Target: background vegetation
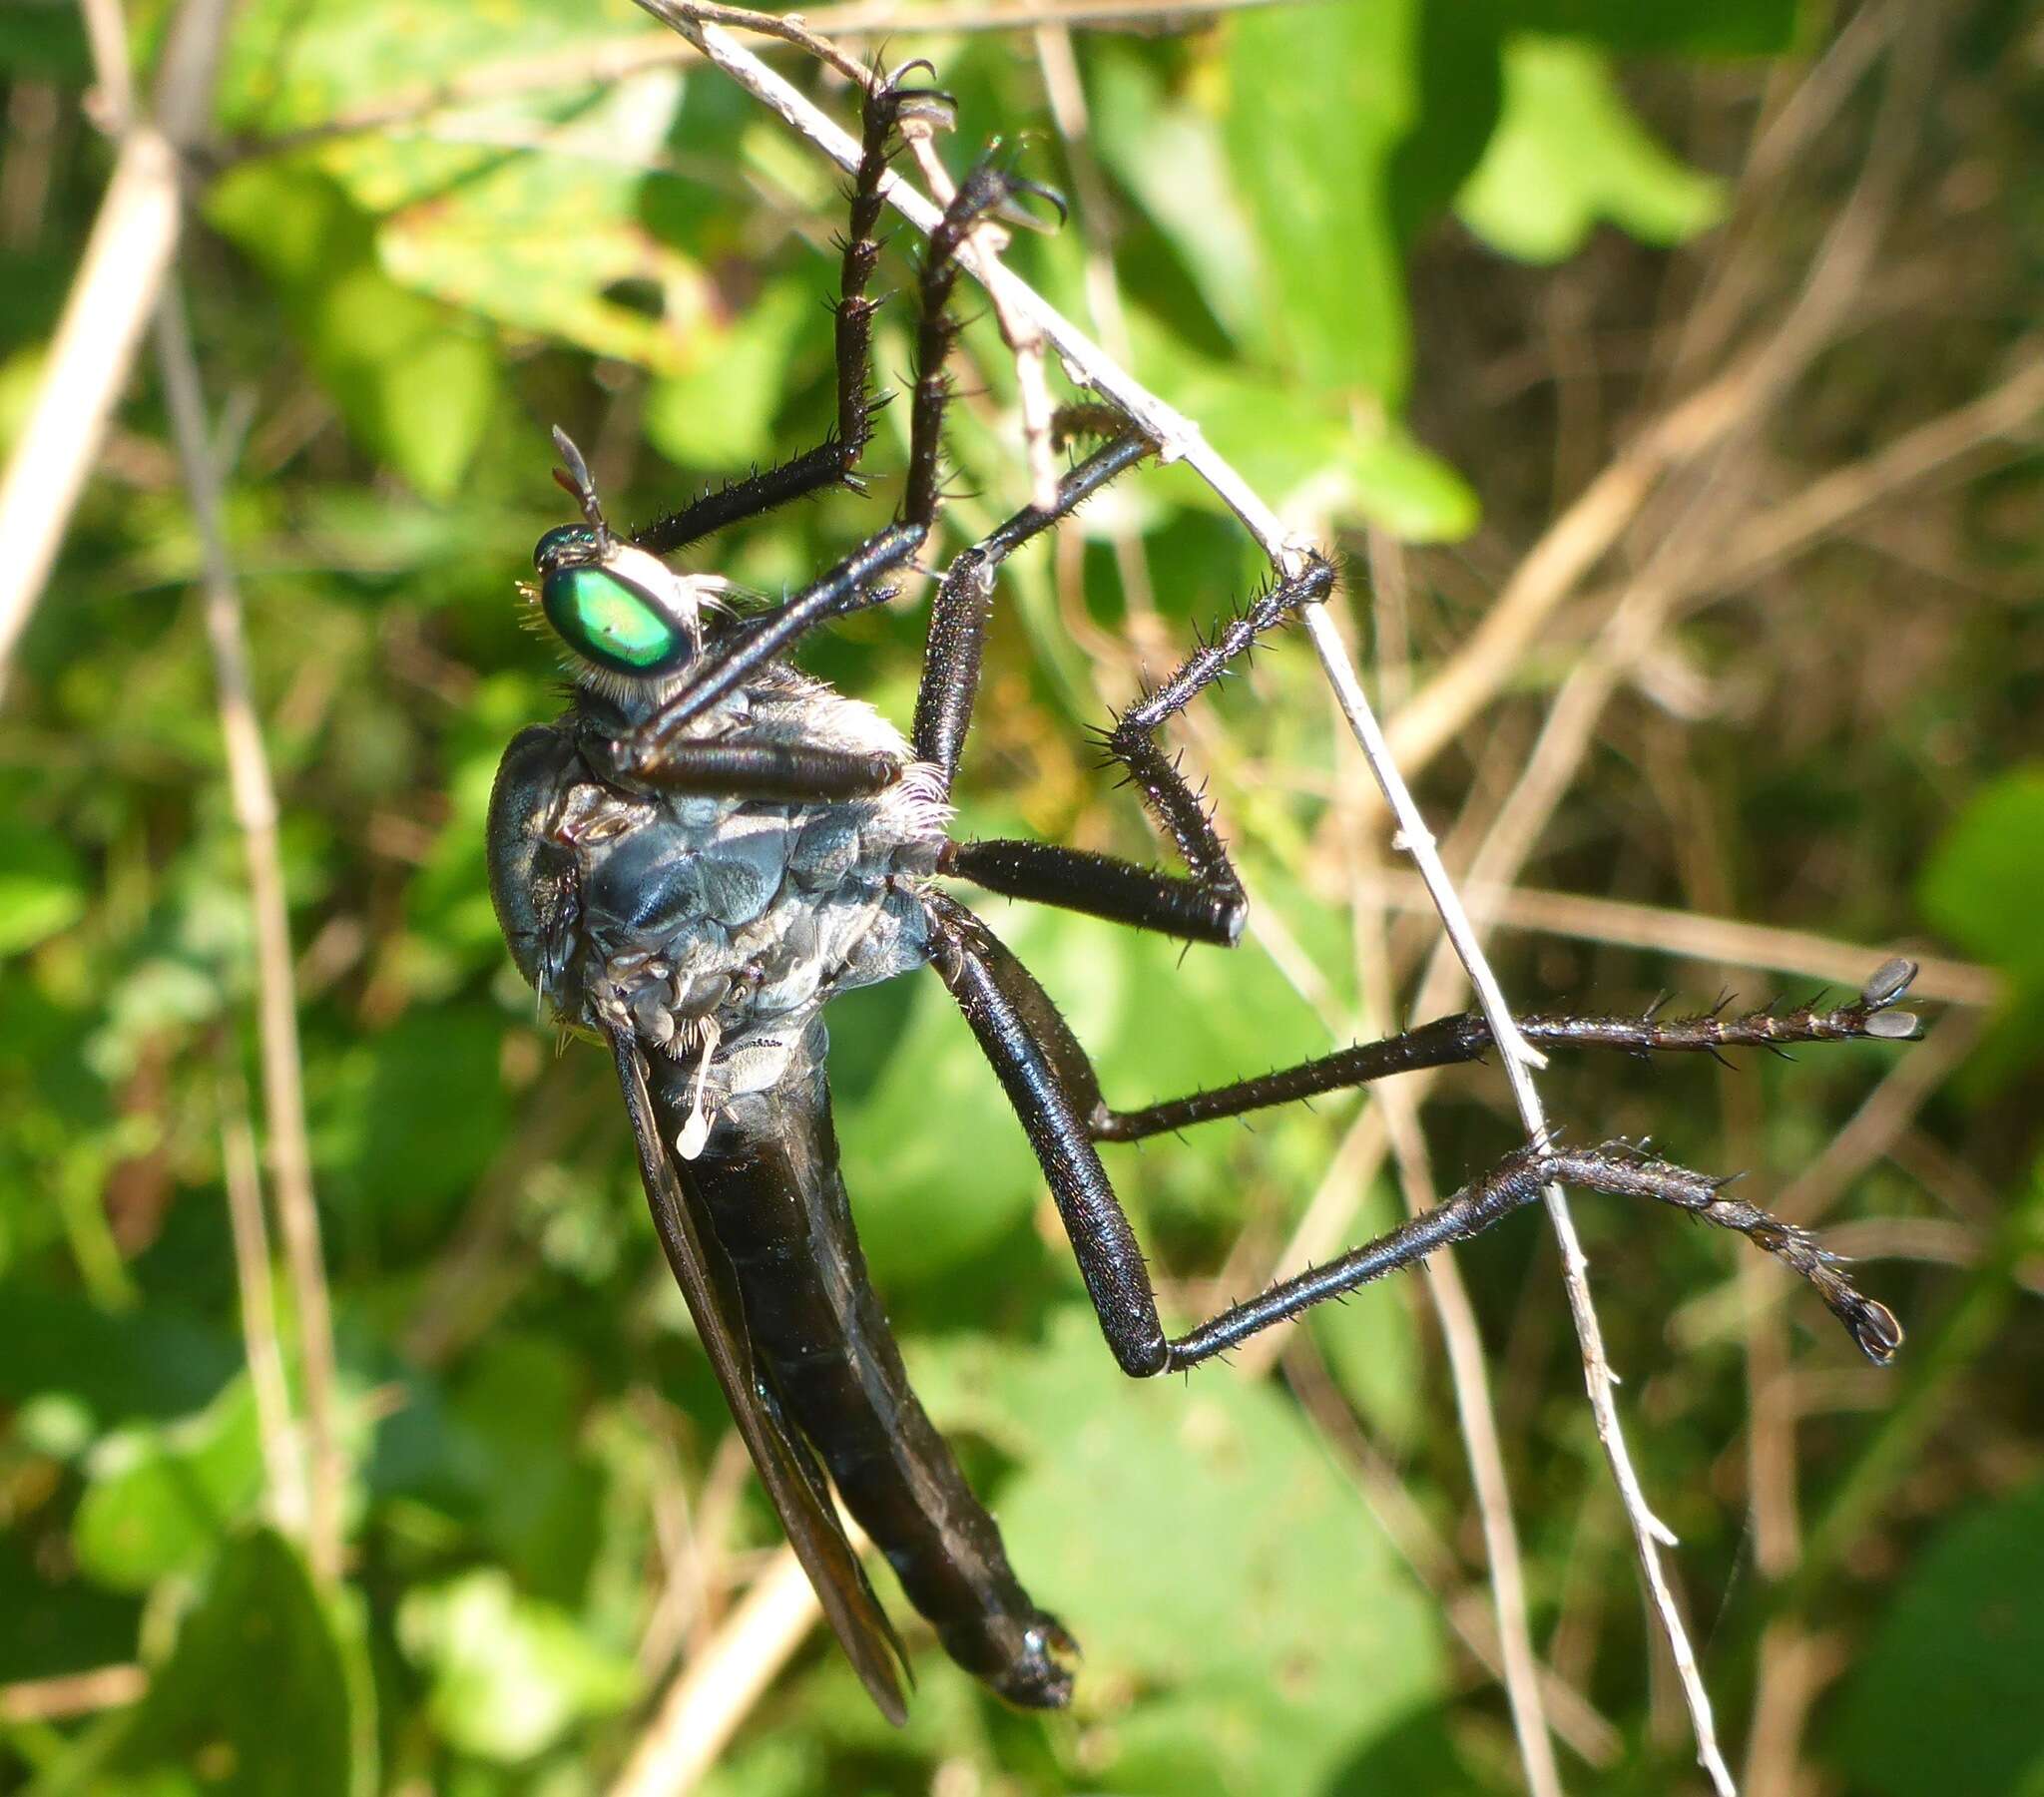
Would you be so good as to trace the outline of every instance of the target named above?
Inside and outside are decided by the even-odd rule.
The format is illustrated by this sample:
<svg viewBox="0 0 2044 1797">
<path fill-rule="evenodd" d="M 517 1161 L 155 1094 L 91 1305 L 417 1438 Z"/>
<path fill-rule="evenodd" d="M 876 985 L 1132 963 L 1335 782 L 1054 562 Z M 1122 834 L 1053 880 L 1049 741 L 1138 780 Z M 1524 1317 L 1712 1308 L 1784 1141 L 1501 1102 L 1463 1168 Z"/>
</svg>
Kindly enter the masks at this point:
<svg viewBox="0 0 2044 1797">
<path fill-rule="evenodd" d="M 1063 234 L 1013 256 L 1204 426 L 1284 515 L 1346 555 L 1342 610 L 1450 862 L 1520 886 L 1494 947 L 1507 990 L 1530 1009 L 1848 985 L 1899 948 L 1926 954 L 1929 1039 L 1734 1067 L 1557 1064 L 1544 1087 L 1579 1135 L 1649 1131 L 1865 1255 L 1912 1342 L 1888 1375 L 1739 1242 L 1588 1199 L 1578 1204 L 1644 1486 L 1683 1543 L 1673 1565 L 1723 1733 L 1750 1790 L 1997 1795 L 2044 1781 L 2038 1044 L 2044 1030 L 2037 311 L 2044 269 L 2044 24 L 2016 0 L 1796 8 L 1786 0 L 1375 0 L 1180 16 L 1171 32 L 967 27 L 869 5 L 809 15 L 889 55 L 928 54 L 961 101 L 953 166 L 1003 133 L 1077 204 Z M 146 355 L 0 704 L 0 1785 L 37 1791 L 575 1792 L 609 1787 L 678 1670 L 729 1664 L 729 1614 L 777 1548 L 646 1222 L 603 1058 L 560 1054 L 507 963 L 488 909 L 482 819 L 496 757 L 559 702 L 511 584 L 561 514 L 545 430 L 565 423 L 590 450 L 615 515 L 645 517 L 720 473 L 814 440 L 827 418 L 836 181 L 816 155 L 622 3 L 253 0 L 236 9 L 182 258 L 279 800 L 308 1127 L 338 1349 L 344 1560 L 322 1590 L 295 1544 L 304 1526 L 296 1444 L 267 1429 L 248 1367 L 276 1337 L 303 1398 L 288 1281 L 275 1337 L 237 1279 L 229 1187 L 246 1192 L 258 1082 L 245 857 L 195 582 L 202 547 Z M 1072 1715 L 1005 1712 L 913 1636 L 919 1688 L 904 1732 L 873 1714 L 834 1650 L 813 1634 L 747 1713 L 704 1788 L 779 1792 L 1511 1791 L 1525 1781 L 1498 1678 L 1484 1540 L 1442 1340 L 1481 1341 L 1565 1786 L 1578 1792 L 1702 1788 L 1583 1393 L 1544 1226 L 1522 1218 L 1456 1257 L 1458 1287 L 1396 1282 L 1316 1320 L 1281 1358 L 1138 1388 L 1119 1377 L 1086 1310 L 1038 1174 L 940 986 L 901 981 L 833 1008 L 831 1065 L 863 1238 L 938 1419 L 994 1497 L 1017 1565 L 1086 1646 Z M 1187 724 L 1260 906 L 1256 938 L 1234 957 L 1000 909 L 1129 1102 L 1312 1052 L 1459 999 L 1302 643 L 1282 641 Z M 1084 733 L 1261 575 L 1240 529 L 1182 474 L 1146 473 L 1005 581 L 963 823 L 1146 854 L 1154 846 Z M 1287 1242 L 1322 1253 L 1396 1216 L 1427 1158 L 1356 1101 L 1151 1146 L 1111 1162 L 1182 1319 L 1266 1279 Z M 0 424 L 11 440 L 33 391 L 109 166 L 84 34 L 68 6 L 0 14 Z M 1010 371 L 988 324 L 971 332 L 952 547 L 1022 494 Z M 836 495 L 715 546 L 716 567 L 769 593 L 825 562 L 891 503 Z M 923 618 L 920 592 L 805 655 L 813 669 L 905 718 Z M 1509 1147 L 1516 1129 L 1494 1069 L 1441 1081 L 1423 1144 L 1444 1190 Z M 800 57 L 775 59 L 847 118 L 847 98 Z M 898 469 L 905 417 L 890 410 L 870 459 Z M 883 314 L 879 357 L 906 364 L 905 310 Z M 130 17 L 139 71 L 165 23 Z"/>
</svg>

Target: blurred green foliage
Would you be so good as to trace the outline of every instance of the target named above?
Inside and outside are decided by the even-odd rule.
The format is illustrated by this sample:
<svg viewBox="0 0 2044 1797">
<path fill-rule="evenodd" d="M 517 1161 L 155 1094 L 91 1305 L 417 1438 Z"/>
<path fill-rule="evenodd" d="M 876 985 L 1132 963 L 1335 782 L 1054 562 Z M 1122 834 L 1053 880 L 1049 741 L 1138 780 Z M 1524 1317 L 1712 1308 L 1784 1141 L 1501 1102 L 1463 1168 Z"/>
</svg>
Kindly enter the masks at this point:
<svg viewBox="0 0 2044 1797">
<path fill-rule="evenodd" d="M 723 79 L 670 59 L 623 78 L 577 75 L 583 53 L 648 26 L 621 0 L 253 0 L 235 11 L 184 279 L 233 471 L 226 500 L 280 795 L 313 1150 L 343 1367 L 348 1577 L 321 1595 L 271 1517 L 223 1200 L 223 1147 L 255 1086 L 251 927 L 194 585 L 199 551 L 151 377 L 120 417 L 0 715 L 0 1683 L 142 1659 L 147 1698 L 82 1722 L 0 1717 L 0 1789 L 109 1792 L 597 1791 L 621 1765 L 675 1656 L 700 1647 L 773 1524 L 730 1479 L 726 1418 L 651 1238 L 602 1058 L 555 1048 L 502 952 L 481 874 L 482 817 L 501 745 L 558 703 L 548 650 L 521 632 L 511 585 L 562 502 L 545 478 L 552 421 L 586 443 L 614 515 L 647 516 L 719 475 L 815 441 L 827 422 L 836 176 Z M 928 1401 L 995 1502 L 1018 1569 L 1087 1646 L 1075 1714 L 1045 1721 L 1003 1711 L 919 1636 L 909 1726 L 886 1729 L 831 1648 L 812 1641 L 712 1775 L 728 1797 L 818 1791 L 1359 1792 L 1515 1788 L 1504 1708 L 1441 1598 L 1442 1568 L 1408 1566 L 1343 1449 L 1277 1380 L 1129 1385 L 1106 1357 L 1022 1136 L 940 986 L 915 979 L 834 1006 L 832 1077 L 860 1230 Z M 1737 158 L 1703 170 L 1671 145 L 1690 95 L 1753 91 L 1823 34 L 1786 0 L 1644 7 L 1617 0 L 1390 0 L 1244 11 L 1178 37 L 1082 35 L 1079 55 L 1137 373 L 1192 417 L 1267 497 L 1359 552 L 1374 527 L 1484 575 L 1484 505 L 1537 531 L 1509 476 L 1548 454 L 1509 405 L 1478 430 L 1428 430 L 1449 326 L 1414 286 L 1430 258 L 1467 274 L 1471 310 L 1540 290 L 1508 267 L 1594 257 L 1630 291 L 1729 209 Z M 1701 809 L 1734 826 L 1733 911 L 1874 941 L 1927 935 L 2000 971 L 2009 997 L 1930 1127 L 2012 1217 L 1973 1262 L 1893 1277 L 1928 1346 L 1897 1437 L 1842 1407 L 1811 1419 L 1806 1477 L 1856 1518 L 1802 1597 L 1850 1667 L 1812 1747 L 1825 1788 L 2034 1792 L 2044 1761 L 2036 1385 L 1989 1370 L 2034 1247 L 2035 1064 L 2044 1033 L 2044 774 L 2010 767 L 2039 708 L 2035 456 L 1970 490 L 1968 552 L 2016 582 L 2020 599 L 1942 637 L 1919 684 L 1870 721 L 1779 643 L 1775 712 L 1700 725 Z M 1279 646 L 1215 704 L 1203 739 L 1259 903 L 1328 985 L 1316 1008 L 1261 949 L 1227 957 L 1016 910 L 995 914 L 1129 1103 L 1319 1051 L 1355 1001 L 1340 849 L 1319 839 L 1337 756 L 1310 658 Z M 962 826 L 1148 850 L 1082 734 L 1119 687 L 1092 646 L 1137 627 L 1107 536 L 1134 528 L 1168 644 L 1207 624 L 1260 576 L 1254 549 L 1193 481 L 1159 474 L 1095 505 L 1062 585 L 1040 553 L 1012 566 L 962 803 Z M 1676 1789 L 1690 1754 L 1664 1707 L 1547 1259 L 1530 1225 L 1463 1256 L 1498 1366 L 1537 1630 L 1613 1729 L 1607 1765 L 1567 1764 L 1571 1789 Z M 1751 1395 L 1728 1329 L 1661 1321 L 1730 1264 L 1725 1242 L 1599 1214 L 1620 1366 L 1642 1373 L 1635 1452 L 1685 1551 L 1727 1732 L 1752 1712 L 1781 1591 L 1747 1572 L 1737 1454 Z M 0 199 L 0 432 L 12 439 L 89 226 L 109 158 L 82 121 L 91 66 L 75 15 L 57 6 L 0 13 L 11 126 Z M 1270 1264 L 1354 1110 L 1343 1103 L 1112 1161 L 1183 1308 Z M 1315 1320 L 1333 1399 L 1467 1585 L 1483 1575 L 1434 1328 L 1398 1284 Z M 960 143 L 1025 133 L 1030 167 L 1079 192 L 1025 36 L 899 30 L 887 55 L 929 54 L 959 99 Z M 1647 738 L 1598 766 L 1543 878 L 1682 904 L 1672 830 L 1630 784 Z M 1741 1074 L 1771 1171 L 1809 1163 L 1893 1059 L 1861 1047 Z M 1556 1113 L 1721 1164 L 1723 1124 L 1694 1074 L 1557 1071 Z M 988 527 L 1020 494 L 999 344 L 979 323 L 955 424 L 954 542 Z M 881 513 L 839 494 L 719 543 L 720 569 L 768 593 L 797 582 Z M 847 625 L 804 661 L 901 719 L 912 700 L 919 615 L 907 608 Z M 2035 83 L 2003 165 L 2017 285 L 2044 269 Z M 1430 1111 L 1443 1186 L 1511 1140 L 1474 1081 Z M 1667 958 L 1557 953 L 1613 1007 L 1697 975 Z M 1073 227 L 1012 257 L 1073 316 L 1087 313 L 1085 232 Z M 1961 36 L 1959 77 L 1991 95 L 2020 10 L 1984 5 Z M 1842 354 L 1831 385 L 1875 390 L 1842 435 L 1875 429 L 1890 368 Z M 894 407 L 870 454 L 882 507 L 906 422 Z M 1835 1372 L 1844 1353 L 1799 1307 L 1796 1352 Z M 2019 327 L 1981 302 L 1967 370 Z M 1856 1215 L 1928 1205 L 1883 1171 Z M 1685 646 L 1719 672 L 1750 651 L 1699 626 Z M 1514 992 L 1552 990 L 1554 961 L 1515 948 Z M 1444 574 L 1420 637 L 1463 635 Z M 900 308 L 877 344 L 889 377 L 908 360 Z M 1363 1226 L 1397 1214 L 1383 1184 L 1363 1194 Z M 843 91 L 781 60 L 842 117 Z"/>
</svg>

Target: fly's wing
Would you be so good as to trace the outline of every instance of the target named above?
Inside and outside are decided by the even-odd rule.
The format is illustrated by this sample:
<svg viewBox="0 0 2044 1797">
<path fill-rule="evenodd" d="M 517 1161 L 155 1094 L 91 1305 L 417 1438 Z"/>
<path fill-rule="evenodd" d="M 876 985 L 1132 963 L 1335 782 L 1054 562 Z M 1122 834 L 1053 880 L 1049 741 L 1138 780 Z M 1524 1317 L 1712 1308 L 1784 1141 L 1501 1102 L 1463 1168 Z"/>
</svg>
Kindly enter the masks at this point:
<svg viewBox="0 0 2044 1797">
<path fill-rule="evenodd" d="M 640 1050 L 627 1029 L 606 1028 L 634 1133 L 642 1176 L 658 1234 L 742 1437 L 791 1544 L 844 1650 L 882 1714 L 899 1726 L 907 1715 L 899 1676 L 907 1670 L 906 1654 L 844 1533 L 816 1461 L 783 1417 L 778 1398 L 756 1360 L 732 1279 L 717 1277 L 717 1244 L 707 1240 L 684 1194 L 658 1125 Z"/>
</svg>

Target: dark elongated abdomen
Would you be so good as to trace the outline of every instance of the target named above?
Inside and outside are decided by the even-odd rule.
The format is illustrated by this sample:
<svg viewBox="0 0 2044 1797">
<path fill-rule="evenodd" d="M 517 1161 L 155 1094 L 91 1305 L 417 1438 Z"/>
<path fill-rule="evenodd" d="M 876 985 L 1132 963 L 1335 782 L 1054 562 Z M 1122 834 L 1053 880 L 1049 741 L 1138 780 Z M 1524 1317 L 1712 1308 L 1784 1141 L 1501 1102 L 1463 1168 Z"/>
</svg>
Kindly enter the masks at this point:
<svg viewBox="0 0 2044 1797">
<path fill-rule="evenodd" d="M 849 1510 L 887 1556 L 906 1593 L 956 1661 L 1012 1701 L 1034 1707 L 1061 1707 L 1070 1695 L 1071 1675 L 1052 1652 L 1072 1645 L 1057 1619 L 1033 1605 L 1009 1567 L 996 1525 L 967 1484 L 948 1445 L 928 1419 L 908 1382 L 898 1350 L 866 1271 L 847 1202 L 819 1055 L 819 1028 L 767 1103 L 741 1104 L 721 1121 L 701 1158 L 680 1164 L 685 1187 L 710 1224 L 736 1271 L 751 1339 L 773 1375 L 787 1412 L 815 1446 Z M 689 1112 L 688 1072 L 670 1061 L 654 1068 L 654 1097 L 670 1141 Z"/>
</svg>

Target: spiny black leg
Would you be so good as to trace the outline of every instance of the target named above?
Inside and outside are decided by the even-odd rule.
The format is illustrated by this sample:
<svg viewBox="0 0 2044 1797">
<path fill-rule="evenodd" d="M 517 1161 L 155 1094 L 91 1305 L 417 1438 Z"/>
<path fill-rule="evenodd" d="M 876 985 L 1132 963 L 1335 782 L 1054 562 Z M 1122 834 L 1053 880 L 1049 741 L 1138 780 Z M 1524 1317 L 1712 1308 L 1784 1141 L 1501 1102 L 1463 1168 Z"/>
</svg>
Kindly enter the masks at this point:
<svg viewBox="0 0 2044 1797">
<path fill-rule="evenodd" d="M 1920 1031 L 1918 1018 L 1894 1009 L 1916 974 L 1915 963 L 1897 959 L 1881 966 L 1854 1001 L 1822 1010 L 1810 1005 L 1790 1011 L 1759 1010 L 1729 1018 L 1716 1011 L 1684 1018 L 1532 1016 L 1517 1019 L 1521 1032 L 1536 1045 L 1613 1048 L 1641 1056 L 1659 1053 L 1707 1053 L 1746 1047 L 1770 1048 L 1853 1039 L 1908 1040 Z M 1377 1042 L 1362 1044 L 1260 1077 L 1124 1113 L 1097 1101 L 1090 1122 L 1094 1140 L 1135 1140 L 1423 1069 L 1478 1061 L 1495 1045 L 1490 1026 L 1479 1014 L 1456 1014 Z"/>
<path fill-rule="evenodd" d="M 996 570 L 1019 547 L 1072 513 L 1080 504 L 1155 448 L 1139 431 L 1125 430 L 1061 478 L 1053 507 L 1023 509 L 978 543 L 960 553 L 947 570 L 934 601 L 911 735 L 915 758 L 939 768 L 947 792 L 956 772 L 976 697 Z"/>
<path fill-rule="evenodd" d="M 1257 1299 L 1231 1308 L 1170 1345 L 1169 1370 L 1190 1368 L 1272 1325 L 1414 1263 L 1440 1247 L 1475 1236 L 1556 1182 L 1615 1195 L 1650 1199 L 1681 1208 L 1708 1222 L 1737 1231 L 1811 1283 L 1871 1362 L 1887 1364 L 1901 1343 L 1902 1329 L 1887 1308 L 1861 1294 L 1838 1272 L 1835 1260 L 1807 1233 L 1724 1192 L 1726 1182 L 1647 1155 L 1623 1141 L 1582 1149 L 1524 1147 L 1508 1157 L 1491 1173 L 1392 1231 L 1316 1269 L 1276 1285 Z"/>
<path fill-rule="evenodd" d="M 1099 1092 L 1089 1061 L 1042 988 L 978 918 L 940 893 L 923 894 L 931 932 L 934 966 L 954 996 L 1025 1128 L 1047 1179 L 1110 1350 L 1125 1373 L 1141 1378 L 1166 1370 L 1170 1354 L 1143 1255 L 1089 1136 L 1085 1119 Z"/>
<path fill-rule="evenodd" d="M 1063 212 L 1063 201 L 1050 190 L 1020 177 L 989 156 L 977 163 L 959 185 L 929 240 L 921 276 L 920 315 L 915 354 L 907 482 L 900 516 L 906 521 L 933 524 L 939 507 L 942 424 L 952 385 L 944 364 L 960 328 L 948 305 L 958 276 L 957 252 L 978 221 L 1025 194 L 1043 198 Z"/>
<path fill-rule="evenodd" d="M 1201 799 L 1153 737 L 1159 728 L 1226 673 L 1230 663 L 1253 649 L 1259 637 L 1292 618 L 1303 605 L 1324 599 L 1335 581 L 1332 566 L 1315 555 L 1301 572 L 1259 595 L 1153 692 L 1120 716 L 1105 737 L 1109 753 L 1128 767 L 1150 810 L 1168 831 L 1190 875 L 1172 876 L 1114 857 L 1029 842 L 998 839 L 950 846 L 943 869 L 1004 895 L 1042 902 L 1193 941 L 1229 946 L 1239 939 L 1248 906 L 1243 887 Z"/>
<path fill-rule="evenodd" d="M 1422 1259 L 1435 1249 L 1480 1233 L 1556 1181 L 1616 1195 L 1654 1199 L 1739 1232 L 1809 1281 L 1870 1359 L 1884 1364 L 1900 1345 L 1901 1328 L 1885 1308 L 1856 1291 L 1811 1236 L 1751 1204 L 1725 1196 L 1726 1183 L 1658 1159 L 1623 1141 L 1577 1150 L 1548 1143 L 1511 1154 L 1490 1174 L 1384 1236 L 1227 1311 L 1175 1341 L 1164 1338 L 1143 1256 L 1092 1143 L 1109 1132 L 1096 1071 L 1047 994 L 980 920 L 939 893 L 924 894 L 935 965 L 959 1004 L 1021 1121 L 1042 1165 L 1110 1348 L 1125 1371 L 1137 1377 L 1195 1366 L 1273 1324 Z M 1801 1027 L 1800 1041 L 1889 1033 L 1878 1025 L 1914 974 L 1909 963 L 1891 962 L 1874 974 L 1857 1002 L 1830 1013 L 1778 1017 L 1766 1031 L 1753 1018 L 1679 1021 L 1671 1047 L 1697 1047 L 1705 1021 L 1732 1040 L 1775 1041 L 1777 1029 Z M 1256 1093 L 1255 1099 L 1178 1118 L 1184 1123 L 1301 1096 L 1300 1090 L 1278 1091 L 1283 1074 L 1203 1097 L 1220 1100 Z M 1467 1020 L 1450 1018 L 1430 1028 L 1438 1042 L 1404 1066 L 1436 1065 L 1479 1043 Z M 1406 1038 L 1370 1048 L 1397 1054 Z M 1402 1070 L 1384 1064 L 1370 1078 Z"/>
<path fill-rule="evenodd" d="M 960 187 L 932 238 L 922 282 L 924 314 L 920 333 L 907 496 L 901 520 L 871 537 L 820 581 L 728 636 L 690 667 L 687 683 L 641 727 L 626 752 L 635 770 L 656 766 L 684 723 L 716 702 L 761 665 L 773 659 L 823 622 L 881 602 L 892 593 L 873 591 L 878 580 L 909 561 L 929 535 L 936 507 L 935 474 L 946 391 L 941 359 L 956 331 L 944 311 L 955 277 L 954 253 L 974 221 L 1020 192 L 1042 191 L 984 162 Z"/>
<path fill-rule="evenodd" d="M 634 533 L 634 545 L 663 556 L 728 526 L 834 485 L 860 486 L 853 469 L 872 435 L 872 416 L 885 399 L 873 395 L 870 374 L 871 316 L 882 301 L 867 292 L 882 243 L 876 229 L 882 207 L 880 184 L 890 160 L 889 142 L 896 120 L 906 104 L 947 102 L 939 91 L 901 87 L 909 71 L 929 65 L 910 62 L 870 87 L 863 101 L 861 154 L 851 190 L 848 228 L 842 244 L 838 301 L 835 307 L 836 424 L 827 441 L 779 466 L 737 480 Z"/>
</svg>

